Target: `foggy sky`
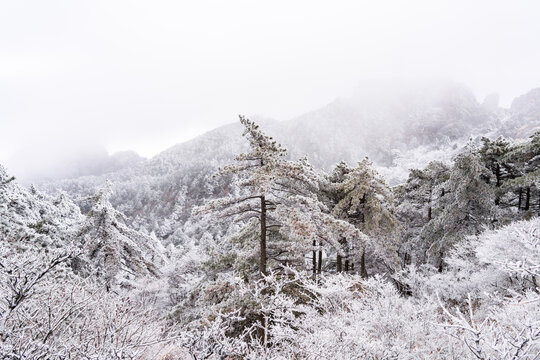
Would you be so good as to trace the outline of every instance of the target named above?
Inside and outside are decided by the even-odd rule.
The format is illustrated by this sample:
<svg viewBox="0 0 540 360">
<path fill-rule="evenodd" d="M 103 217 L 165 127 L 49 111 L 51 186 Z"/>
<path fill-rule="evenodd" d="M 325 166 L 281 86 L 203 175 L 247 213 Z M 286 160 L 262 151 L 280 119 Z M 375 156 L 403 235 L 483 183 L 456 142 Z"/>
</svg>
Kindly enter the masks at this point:
<svg viewBox="0 0 540 360">
<path fill-rule="evenodd" d="M 145 156 L 151 156 L 178 142 L 184 141 L 219 125 L 236 121 L 237 114 L 256 115 L 285 120 L 322 106 L 341 96 L 348 96 L 364 79 L 385 78 L 444 78 L 468 84 L 480 100 L 488 93 L 499 92 L 502 106 L 508 106 L 514 97 L 540 85 L 540 20 L 540 2 L 536 1 L 264 1 L 133 1 L 72 1 L 5 1 L 0 3 L 0 163 L 6 164 L 12 172 L 22 172 L 36 166 L 45 167 L 79 151 L 93 151 L 99 144 L 109 151 L 132 149 Z"/>
</svg>

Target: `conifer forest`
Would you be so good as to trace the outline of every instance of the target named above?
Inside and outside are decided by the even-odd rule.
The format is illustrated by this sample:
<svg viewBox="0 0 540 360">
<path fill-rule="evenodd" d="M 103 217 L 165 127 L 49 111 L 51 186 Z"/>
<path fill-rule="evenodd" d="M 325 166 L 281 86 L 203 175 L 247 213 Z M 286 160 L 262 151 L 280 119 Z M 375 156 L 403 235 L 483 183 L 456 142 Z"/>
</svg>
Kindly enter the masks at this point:
<svg viewBox="0 0 540 360">
<path fill-rule="evenodd" d="M 508 2 L 447 0 L 298 2 L 123 0 L 85 1 L 28 1 L 0 3 L 0 360 L 429 360 L 433 359 L 540 360 L 540 41 L 540 3 L 528 0 Z"/>
</svg>

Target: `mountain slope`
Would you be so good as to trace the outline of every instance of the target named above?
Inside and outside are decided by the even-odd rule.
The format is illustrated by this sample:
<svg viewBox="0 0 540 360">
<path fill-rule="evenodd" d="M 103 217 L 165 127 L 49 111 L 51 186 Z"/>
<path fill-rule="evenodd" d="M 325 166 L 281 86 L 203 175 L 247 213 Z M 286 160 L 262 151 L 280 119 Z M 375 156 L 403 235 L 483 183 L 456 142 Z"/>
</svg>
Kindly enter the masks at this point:
<svg viewBox="0 0 540 360">
<path fill-rule="evenodd" d="M 291 120 L 282 122 L 254 118 L 263 129 L 286 147 L 293 159 L 308 154 L 309 161 L 317 168 L 329 169 L 341 159 L 353 164 L 368 155 L 392 184 L 404 181 L 410 168 L 424 167 L 431 160 L 447 161 L 472 137 L 503 135 L 512 138 L 523 138 L 540 125 L 540 93 L 538 89 L 518 98 L 510 109 L 497 108 L 490 99 L 490 106 L 480 104 L 468 88 L 460 84 L 431 82 L 414 84 L 389 84 L 360 91 L 349 98 L 337 100 L 320 109 Z M 241 135 L 241 126 L 236 123 L 218 128 L 187 142 L 176 145 L 152 158 L 108 174 L 56 181 L 40 185 L 51 191 L 62 189 L 78 196 L 91 195 L 108 178 L 113 182 L 114 194 L 111 200 L 114 206 L 128 216 L 132 224 L 153 231 L 163 239 L 169 238 L 174 242 L 179 241 L 189 229 L 178 230 L 189 220 L 193 206 L 201 204 L 204 200 L 229 191 L 228 179 L 218 179 L 211 177 L 218 167 L 231 161 L 236 154 L 244 150 L 247 145 Z"/>
</svg>

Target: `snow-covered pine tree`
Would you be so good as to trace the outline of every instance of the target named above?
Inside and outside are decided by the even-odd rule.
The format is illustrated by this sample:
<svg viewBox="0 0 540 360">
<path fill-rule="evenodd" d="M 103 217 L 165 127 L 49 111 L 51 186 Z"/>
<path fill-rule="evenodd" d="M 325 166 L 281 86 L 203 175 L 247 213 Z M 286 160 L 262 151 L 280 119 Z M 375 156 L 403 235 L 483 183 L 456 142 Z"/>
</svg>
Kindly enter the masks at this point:
<svg viewBox="0 0 540 360">
<path fill-rule="evenodd" d="M 13 176 L 9 176 L 6 169 L 1 165 L 0 166 L 0 186 L 7 184 L 10 182 L 15 180 L 15 177 Z"/>
<path fill-rule="evenodd" d="M 437 211 L 435 203 L 440 196 L 435 190 L 441 190 L 439 185 L 448 180 L 450 170 L 448 166 L 438 161 L 428 163 L 427 167 L 421 170 L 417 169 L 411 169 L 407 183 L 394 187 L 394 191 L 396 203 L 396 215 L 400 224 L 401 239 L 399 252 L 405 266 L 411 263 L 419 264 L 425 262 L 428 247 L 425 242 L 420 237 L 421 232 L 423 227 L 437 215 Z"/>
<path fill-rule="evenodd" d="M 483 143 L 479 151 L 482 158 L 487 168 L 493 172 L 495 179 L 495 185 L 497 188 L 501 186 L 504 179 L 508 177 L 512 171 L 512 168 L 503 159 L 510 149 L 510 142 L 501 136 L 494 140 L 484 137 L 481 139 Z"/>
<path fill-rule="evenodd" d="M 249 152 L 235 156 L 236 163 L 221 168 L 218 173 L 219 177 L 233 175 L 239 179 L 240 193 L 230 196 L 210 201 L 203 207 L 196 209 L 195 213 L 218 212 L 220 217 L 234 216 L 236 221 L 246 221 L 257 216 L 259 223 L 259 271 L 262 275 L 267 273 L 267 240 L 269 228 L 275 224 L 268 224 L 268 212 L 275 209 L 275 203 L 267 197 L 276 185 L 276 172 L 283 161 L 286 150 L 270 137 L 264 134 L 254 122 L 240 115 L 240 122 L 245 128 L 243 135 L 249 142 L 250 147 Z"/>
<path fill-rule="evenodd" d="M 347 259 L 352 252 L 345 244 L 353 244 L 363 249 L 371 240 L 355 226 L 346 220 L 340 219 L 331 214 L 327 206 L 314 197 L 300 196 L 295 196 L 288 199 L 293 202 L 287 205 L 281 204 L 277 207 L 276 212 L 281 224 L 280 232 L 296 246 L 295 254 L 305 254 L 311 250 L 311 269 L 314 275 L 322 273 L 323 255 L 323 249 L 326 249 L 328 254 L 335 253 L 338 259 Z M 327 266 L 332 262 L 327 262 Z"/>
<path fill-rule="evenodd" d="M 81 222 L 82 216 L 77 205 L 64 193 L 60 193 L 56 198 L 40 192 L 33 186 L 29 189 L 19 185 L 13 176 L 8 175 L 7 170 L 0 165 L 0 240 L 4 243 L 3 247 L 16 251 L 25 251 L 29 249 L 36 249 L 47 252 L 66 247 L 73 241 L 74 233 L 73 229 Z"/>
<path fill-rule="evenodd" d="M 361 244 L 349 243 L 343 243 L 348 253 L 345 259 L 345 271 L 353 268 L 355 263 L 359 262 L 361 275 L 367 277 L 366 258 L 366 249 L 370 251 L 376 256 L 384 261 L 387 266 L 394 267 L 400 262 L 397 255 L 396 232 L 398 224 L 394 212 L 393 195 L 391 190 L 382 177 L 377 173 L 369 159 L 365 158 L 355 168 L 350 168 L 346 163 L 342 162 L 337 165 L 332 174 L 328 177 L 327 194 L 330 199 L 332 215 L 338 219 L 344 220 L 356 226 L 361 232 L 369 237 L 370 241 Z M 337 270 L 341 271 L 342 263 L 341 254 L 337 253 Z"/>
<path fill-rule="evenodd" d="M 450 172 L 448 180 L 440 184 L 434 191 L 439 196 L 434 203 L 434 207 L 437 214 L 424 228 L 420 236 L 429 246 L 428 254 L 432 259 L 435 265 L 441 270 L 443 265 L 443 257 L 450 248 L 466 236 L 478 234 L 493 220 L 494 198 L 494 185 L 489 183 L 490 171 L 483 165 L 478 149 L 470 142 L 454 160 L 454 164 Z"/>
<path fill-rule="evenodd" d="M 83 254 L 73 261 L 73 269 L 84 274 L 95 275 L 103 281 L 107 290 L 117 285 L 129 287 L 132 280 L 139 276 L 149 276 L 160 277 L 159 267 L 166 261 L 161 243 L 154 237 L 143 234 L 128 227 L 124 215 L 111 206 L 110 197 L 112 193 L 111 185 L 108 181 L 92 199 L 93 203 L 92 207 L 78 232 L 79 245 L 83 248 Z"/>
<path fill-rule="evenodd" d="M 516 207 L 518 212 L 517 218 L 528 218 L 535 214 L 540 214 L 540 131 L 532 135 L 529 141 L 512 146 L 502 159 L 512 168 L 512 175 L 503 185 L 499 190 L 501 197 L 505 195 L 505 199 L 510 201 L 503 205 Z"/>
<path fill-rule="evenodd" d="M 240 121 L 245 128 L 243 135 L 249 142 L 250 147 L 248 152 L 235 156 L 236 163 L 221 168 L 218 174 L 222 176 L 232 176 L 236 178 L 237 192 L 226 197 L 210 201 L 204 207 L 197 209 L 196 213 L 213 213 L 221 218 L 233 217 L 241 226 L 237 234 L 232 237 L 232 241 L 241 244 L 244 255 L 253 250 L 252 242 L 258 237 L 259 250 L 258 259 L 259 273 L 266 274 L 268 270 L 267 260 L 272 259 L 275 264 L 299 265 L 303 263 L 303 258 L 306 251 L 318 249 L 316 243 L 322 241 L 337 247 L 337 232 L 350 239 L 354 237 L 361 238 L 362 234 L 353 227 L 324 213 L 324 206 L 317 198 L 319 178 L 305 158 L 296 161 L 286 160 L 286 150 L 269 136 L 265 135 L 253 121 L 241 116 Z M 272 238 L 269 243 L 269 234 Z"/>
</svg>

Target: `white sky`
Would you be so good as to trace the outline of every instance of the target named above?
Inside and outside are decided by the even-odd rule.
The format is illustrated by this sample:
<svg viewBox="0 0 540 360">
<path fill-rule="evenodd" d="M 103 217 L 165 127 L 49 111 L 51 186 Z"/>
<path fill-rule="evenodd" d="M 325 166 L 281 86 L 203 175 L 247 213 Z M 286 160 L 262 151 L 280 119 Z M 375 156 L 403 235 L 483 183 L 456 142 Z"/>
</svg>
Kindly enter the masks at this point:
<svg viewBox="0 0 540 360">
<path fill-rule="evenodd" d="M 500 92 L 502 105 L 508 106 L 514 97 L 540 85 L 540 1 L 433 1 L 313 1 L 254 1 L 223 0 L 219 1 L 113 1 L 18 1 L 0 2 L 0 163 L 6 163 L 13 170 L 31 166 L 47 157 L 61 159 L 64 153 L 99 144 L 111 151 L 133 149 L 145 156 L 150 156 L 174 144 L 188 139 L 222 124 L 236 121 L 237 114 L 256 114 L 285 120 L 322 106 L 340 96 L 347 96 L 364 78 L 443 77 L 468 84 L 480 98 L 493 91 Z"/>
</svg>

